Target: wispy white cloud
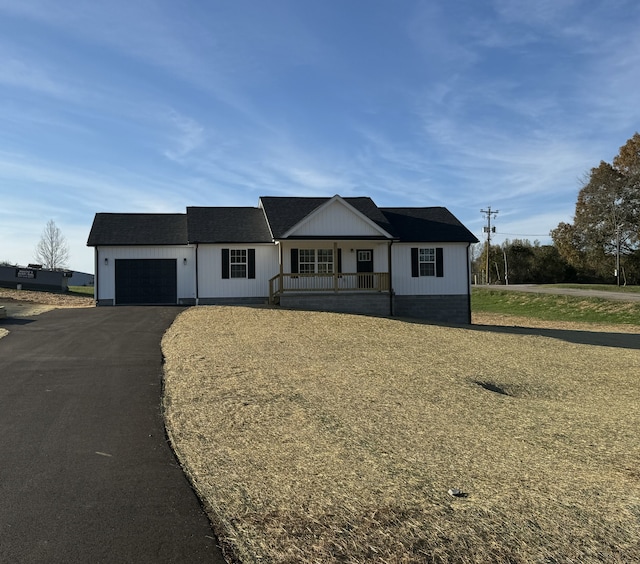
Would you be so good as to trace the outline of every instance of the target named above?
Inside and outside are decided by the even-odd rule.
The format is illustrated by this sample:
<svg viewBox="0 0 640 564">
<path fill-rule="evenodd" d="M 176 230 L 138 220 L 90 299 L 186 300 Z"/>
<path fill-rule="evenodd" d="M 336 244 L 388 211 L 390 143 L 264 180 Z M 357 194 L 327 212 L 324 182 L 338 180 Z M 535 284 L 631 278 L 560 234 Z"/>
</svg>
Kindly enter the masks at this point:
<svg viewBox="0 0 640 564">
<path fill-rule="evenodd" d="M 321 47 L 310 31 L 294 13 L 283 6 L 250 3 L 247 7 L 250 18 L 242 11 L 230 10 L 222 4 L 208 6 L 206 20 L 201 19 L 198 10 L 184 10 L 181 6 L 152 0 L 131 1 L 117 0 L 107 3 L 85 3 L 51 10 L 47 0 L 28 0 L 18 3 L 0 0 L 0 11 L 15 16 L 30 19 L 72 35 L 91 46 L 103 46 L 127 60 L 135 60 L 165 72 L 173 79 L 200 89 L 213 96 L 211 103 L 223 104 L 259 127 L 270 129 L 271 124 L 260 111 L 254 99 L 260 95 L 259 89 L 290 68 L 318 60 Z"/>
<path fill-rule="evenodd" d="M 449 73 L 454 73 L 478 61 L 478 55 L 461 40 L 458 32 L 463 20 L 453 20 L 444 16 L 442 4 L 425 2 L 420 4 L 410 18 L 408 25 L 408 35 L 422 55 L 424 62 L 432 73 L 436 69 L 445 69 Z"/>
<path fill-rule="evenodd" d="M 66 84 L 58 77 L 56 77 L 54 72 L 38 66 L 35 62 L 10 56 L 4 56 L 0 55 L 0 84 L 11 87 L 25 89 L 36 92 L 63 99 L 79 99 L 78 91 Z"/>
<path fill-rule="evenodd" d="M 522 23 L 529 27 L 536 27 L 550 29 L 556 29 L 564 27 L 564 23 L 568 21 L 575 21 L 576 13 L 579 13 L 581 0 L 538 0 L 532 3 L 525 0 L 493 0 L 493 7 L 501 19 L 508 23 Z"/>
<path fill-rule="evenodd" d="M 21 131 L 23 136 L 34 130 L 41 131 L 63 131 L 67 135 L 87 135 L 91 129 L 84 124 L 70 119 L 57 113 L 33 106 L 26 106 L 19 101 L 13 100 L 9 100 L 0 106 L 0 121 L 5 125 L 5 130 L 9 129 Z"/>
<path fill-rule="evenodd" d="M 173 148 L 164 150 L 164 155 L 171 160 L 179 162 L 183 161 L 185 157 L 202 146 L 206 140 L 205 128 L 195 120 L 187 116 L 182 115 L 171 109 L 168 113 L 168 119 L 175 128 L 176 134 L 170 141 Z"/>
<path fill-rule="evenodd" d="M 0 179 L 14 186 L 19 198 L 15 198 L 15 207 L 11 209 L 11 213 L 20 213 L 20 201 L 24 202 L 24 186 L 34 195 L 34 209 L 43 206 L 49 209 L 55 209 L 67 215 L 77 214 L 80 209 L 92 215 L 97 211 L 121 211 L 125 209 L 143 212 L 179 211 L 182 206 L 176 193 L 176 184 L 157 175 L 146 174 L 141 176 L 122 167 L 112 167 L 101 171 L 45 162 L 26 155 L 12 154 L 0 151 Z M 69 202 L 74 203 L 73 207 L 69 207 Z"/>
</svg>

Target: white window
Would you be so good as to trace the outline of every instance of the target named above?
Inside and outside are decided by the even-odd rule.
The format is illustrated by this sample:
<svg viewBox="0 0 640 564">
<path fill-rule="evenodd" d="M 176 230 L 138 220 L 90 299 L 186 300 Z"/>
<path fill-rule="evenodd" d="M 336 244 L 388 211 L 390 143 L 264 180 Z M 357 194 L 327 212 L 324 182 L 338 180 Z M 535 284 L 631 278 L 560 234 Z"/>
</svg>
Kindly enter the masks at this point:
<svg viewBox="0 0 640 564">
<path fill-rule="evenodd" d="M 300 249 L 299 254 L 299 273 L 304 274 L 315 273 L 315 249 Z"/>
<path fill-rule="evenodd" d="M 323 274 L 333 274 L 333 249 L 318 249 L 317 254 L 317 272 Z"/>
<path fill-rule="evenodd" d="M 230 249 L 230 278 L 247 278 L 247 253 L 246 249 Z"/>
<path fill-rule="evenodd" d="M 436 276 L 436 253 L 434 248 L 420 248 L 419 251 L 418 261 L 419 267 L 419 276 Z"/>
<path fill-rule="evenodd" d="M 333 249 L 299 249 L 299 273 L 304 274 L 311 274 L 315 273 L 324 274 L 332 274 L 334 270 Z"/>
</svg>

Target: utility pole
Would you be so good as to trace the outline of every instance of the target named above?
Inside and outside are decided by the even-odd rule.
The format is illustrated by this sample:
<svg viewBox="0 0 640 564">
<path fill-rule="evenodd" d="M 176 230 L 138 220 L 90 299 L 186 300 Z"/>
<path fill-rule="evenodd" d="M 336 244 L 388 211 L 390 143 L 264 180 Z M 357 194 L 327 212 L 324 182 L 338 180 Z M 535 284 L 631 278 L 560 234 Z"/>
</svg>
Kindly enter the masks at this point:
<svg viewBox="0 0 640 564">
<path fill-rule="evenodd" d="M 616 266 L 615 271 L 616 279 L 616 283 L 619 288 L 620 284 L 620 225 L 616 223 L 615 229 L 616 227 Z"/>
<path fill-rule="evenodd" d="M 494 220 L 499 212 L 499 210 L 492 210 L 490 205 L 486 210 L 481 208 L 480 212 L 486 215 L 487 225 L 483 229 L 486 234 L 487 232 L 486 270 L 486 282 L 488 286 L 490 283 L 490 264 L 489 257 L 490 247 L 491 233 L 495 233 L 495 225 L 492 229 L 491 224 L 492 215 Z"/>
<path fill-rule="evenodd" d="M 505 285 L 509 285 L 508 266 L 508 262 L 507 257 L 506 250 L 503 246 L 504 267 L 505 277 Z"/>
<path fill-rule="evenodd" d="M 616 252 L 616 262 L 615 271 L 616 283 L 619 288 L 620 285 L 620 251 L 621 241 L 620 237 L 621 221 L 620 208 L 622 204 L 622 199 L 618 196 L 613 203 L 613 218 L 615 230 Z"/>
</svg>

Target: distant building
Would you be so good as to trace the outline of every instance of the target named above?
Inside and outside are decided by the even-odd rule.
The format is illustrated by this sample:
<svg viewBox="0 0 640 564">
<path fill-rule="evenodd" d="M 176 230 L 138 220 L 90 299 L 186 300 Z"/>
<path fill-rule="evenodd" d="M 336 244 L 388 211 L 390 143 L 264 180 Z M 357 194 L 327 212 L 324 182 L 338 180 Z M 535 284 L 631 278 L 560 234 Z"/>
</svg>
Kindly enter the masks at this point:
<svg viewBox="0 0 640 564">
<path fill-rule="evenodd" d="M 93 286 L 95 277 L 93 274 L 85 273 L 84 272 L 72 271 L 72 274 L 68 281 L 68 286 Z"/>
<path fill-rule="evenodd" d="M 32 265 L 27 267 L 15 266 L 0 266 L 0 286 L 8 288 L 28 290 L 42 290 L 58 292 L 68 292 L 68 287 L 69 273 L 64 271 L 52 271 L 39 268 L 33 268 Z"/>
</svg>

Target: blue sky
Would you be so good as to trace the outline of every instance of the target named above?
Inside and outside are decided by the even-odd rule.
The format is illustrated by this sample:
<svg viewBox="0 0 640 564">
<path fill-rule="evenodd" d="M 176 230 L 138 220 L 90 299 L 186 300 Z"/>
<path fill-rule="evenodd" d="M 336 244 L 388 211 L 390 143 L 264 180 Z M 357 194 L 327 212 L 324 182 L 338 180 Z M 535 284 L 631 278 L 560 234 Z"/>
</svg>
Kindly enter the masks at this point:
<svg viewBox="0 0 640 564">
<path fill-rule="evenodd" d="M 72 269 L 93 272 L 93 250 L 85 246 L 95 212 L 184 212 L 186 206 L 257 205 L 259 195 L 342 196 L 368 195 L 380 206 L 446 206 L 481 239 L 483 207 L 498 209 L 496 242 L 517 237 L 549 243 L 548 232 L 561 221 L 571 221 L 582 176 L 602 160 L 609 161 L 640 126 L 640 4 L 635 0 L 583 1 L 577 0 L 462 0 L 458 1 L 302 0 L 128 0 L 90 1 L 0 0 L 0 259 L 25 264 L 33 261 L 34 249 L 49 218 L 55 220 L 70 244 Z"/>
</svg>

